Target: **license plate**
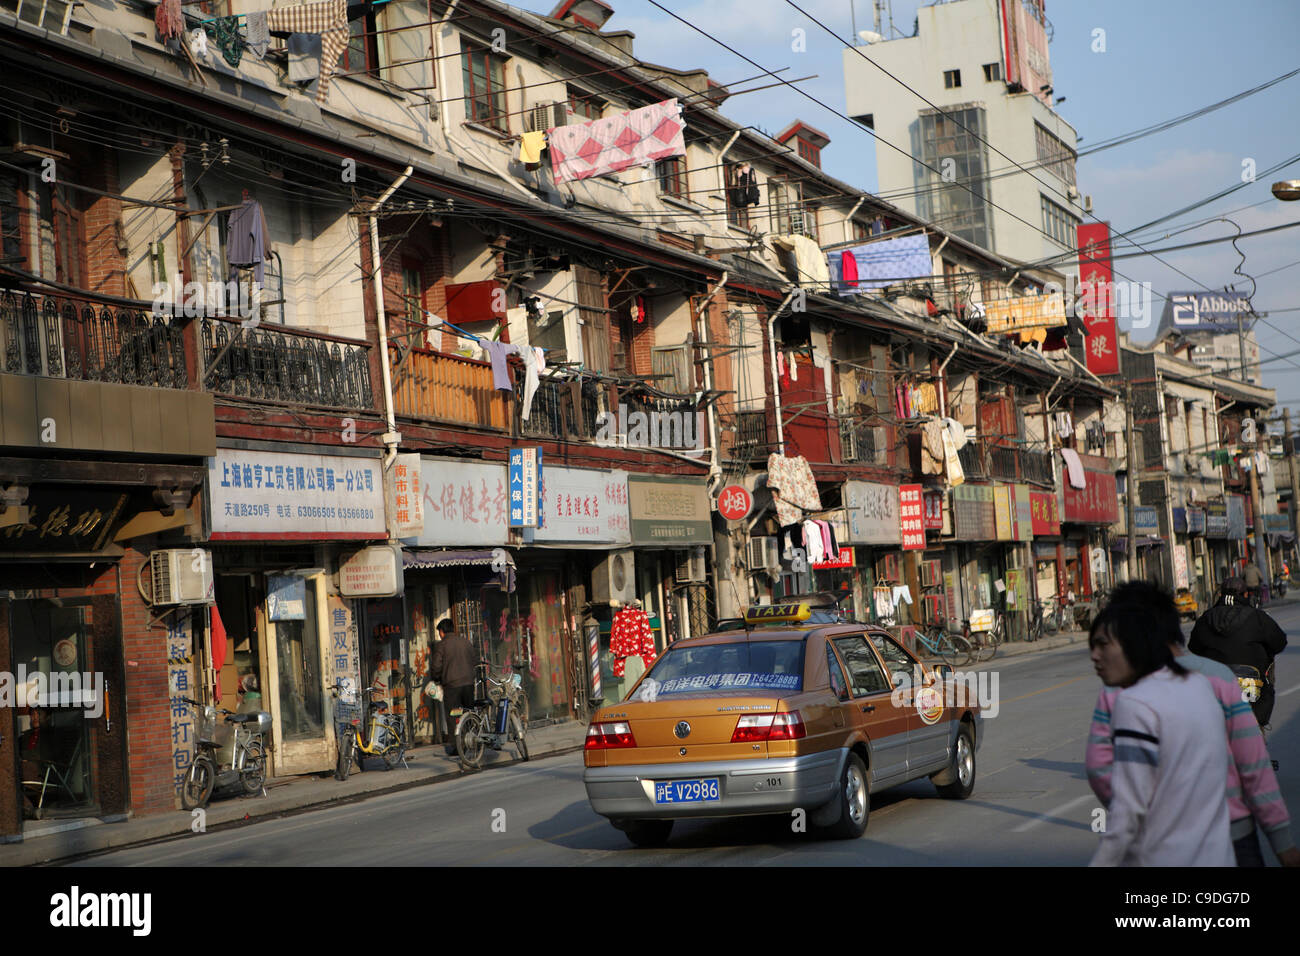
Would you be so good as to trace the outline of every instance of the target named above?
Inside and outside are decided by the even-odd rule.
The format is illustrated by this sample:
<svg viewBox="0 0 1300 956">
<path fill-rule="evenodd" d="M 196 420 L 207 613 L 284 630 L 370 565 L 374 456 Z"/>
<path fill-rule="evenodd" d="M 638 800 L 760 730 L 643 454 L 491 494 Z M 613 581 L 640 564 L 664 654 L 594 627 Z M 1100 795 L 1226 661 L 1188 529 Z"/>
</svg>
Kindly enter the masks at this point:
<svg viewBox="0 0 1300 956">
<path fill-rule="evenodd" d="M 693 802 L 705 802 L 716 801 L 720 799 L 719 783 L 717 778 L 655 782 L 655 799 L 657 804 L 671 804 Z"/>
</svg>

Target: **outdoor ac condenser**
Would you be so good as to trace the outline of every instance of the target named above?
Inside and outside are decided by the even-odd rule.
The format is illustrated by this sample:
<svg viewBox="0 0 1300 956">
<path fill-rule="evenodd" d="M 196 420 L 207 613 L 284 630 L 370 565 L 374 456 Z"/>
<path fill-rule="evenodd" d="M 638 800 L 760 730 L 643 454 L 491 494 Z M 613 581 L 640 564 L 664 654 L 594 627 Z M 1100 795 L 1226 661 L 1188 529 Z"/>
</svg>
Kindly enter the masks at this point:
<svg viewBox="0 0 1300 956">
<path fill-rule="evenodd" d="M 675 579 L 678 584 L 701 584 L 707 581 L 707 571 L 704 548 L 693 548 L 685 551 L 675 552 L 676 562 Z"/>
<path fill-rule="evenodd" d="M 772 536 L 751 537 L 748 544 L 747 557 L 748 570 L 755 571 L 776 569 L 780 567 L 780 555 L 776 537 Z"/>
<path fill-rule="evenodd" d="M 636 599 L 635 564 L 634 553 L 631 549 L 611 552 L 594 567 L 592 578 L 592 604 L 607 604 L 614 603 L 627 604 Z"/>
<path fill-rule="evenodd" d="M 208 604 L 214 602 L 214 586 L 211 552 L 200 549 L 172 549 L 152 552 L 150 556 L 150 566 L 152 585 L 152 602 L 155 606 Z"/>
</svg>

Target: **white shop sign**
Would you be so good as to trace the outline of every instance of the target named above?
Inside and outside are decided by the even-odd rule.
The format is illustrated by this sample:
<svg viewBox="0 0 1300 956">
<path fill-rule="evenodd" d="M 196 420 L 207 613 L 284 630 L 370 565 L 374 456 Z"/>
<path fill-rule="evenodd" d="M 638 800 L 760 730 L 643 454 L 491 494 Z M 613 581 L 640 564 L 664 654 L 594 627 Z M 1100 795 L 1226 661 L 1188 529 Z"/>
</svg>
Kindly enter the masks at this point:
<svg viewBox="0 0 1300 956">
<path fill-rule="evenodd" d="M 858 481 L 849 481 L 844 484 L 844 501 L 848 514 L 848 533 L 841 541 L 846 544 L 868 544 L 897 545 L 902 542 L 898 486 Z"/>
<path fill-rule="evenodd" d="M 542 526 L 534 532 L 533 540 L 544 543 L 626 544 L 631 543 L 628 476 L 626 471 L 603 471 L 565 468 L 547 464 L 543 472 Z"/>
<path fill-rule="evenodd" d="M 212 540 L 293 539 L 297 540 L 386 539 L 383 468 L 379 458 L 291 454 L 219 448 L 215 457 L 207 459 Z"/>
<path fill-rule="evenodd" d="M 505 463 L 460 462 L 423 458 L 421 464 L 423 492 L 423 532 L 417 537 L 417 545 L 424 547 L 457 546 L 495 546 L 507 544 L 509 539 L 506 470 Z"/>
<path fill-rule="evenodd" d="M 390 597 L 402 594 L 404 589 L 403 567 L 400 547 L 380 545 L 363 549 L 350 557 L 340 565 L 339 578 L 339 593 L 344 597 Z"/>
</svg>

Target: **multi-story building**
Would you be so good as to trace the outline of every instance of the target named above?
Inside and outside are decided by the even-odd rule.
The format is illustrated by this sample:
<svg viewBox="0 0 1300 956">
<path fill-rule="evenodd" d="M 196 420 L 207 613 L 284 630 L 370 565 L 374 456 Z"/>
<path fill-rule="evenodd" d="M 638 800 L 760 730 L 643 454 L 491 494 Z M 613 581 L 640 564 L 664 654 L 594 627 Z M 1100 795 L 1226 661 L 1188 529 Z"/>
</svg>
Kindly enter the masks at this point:
<svg viewBox="0 0 1300 956">
<path fill-rule="evenodd" d="M 1076 183 L 1076 131 L 1057 113 L 1048 45 L 1053 33 L 1041 0 L 948 0 L 919 8 L 914 35 L 863 42 L 842 52 L 848 116 L 877 133 L 876 162 L 879 193 L 901 208 L 1009 259 L 1026 263 L 1072 257 L 1076 227 L 1090 208 Z"/>
<path fill-rule="evenodd" d="M 614 611 L 639 600 L 660 645 L 707 630 L 748 603 L 818 587 L 851 592 L 857 614 L 898 627 L 998 606 L 1021 618 L 1031 599 L 1066 587 L 1029 573 L 1037 533 L 1062 569 L 1102 524 L 1095 510 L 1056 507 L 1060 468 L 1048 421 L 1063 408 L 1083 422 L 1113 394 L 1065 354 L 1063 309 L 1038 291 L 1060 274 L 1028 269 L 820 171 L 825 136 L 797 121 L 775 141 L 724 116 L 729 91 L 704 74 L 637 61 L 630 34 L 603 30 L 610 8 L 583 0 L 540 16 L 490 0 L 362 6 L 350 22 L 340 2 L 272 8 L 264 52 L 243 39 L 252 2 L 183 8 L 185 36 L 161 37 L 154 4 L 140 0 L 39 21 L 0 9 L 6 124 L 0 156 L 0 356 L 0 665 L 44 672 L 79 664 L 106 677 L 103 712 L 75 721 L 39 695 L 0 720 L 0 838 L 31 834 L 47 811 L 77 819 L 170 810 L 193 747 L 186 695 L 272 715 L 271 772 L 290 775 L 333 766 L 336 680 L 381 681 L 418 741 L 446 732 L 423 690 L 435 622 L 449 616 L 495 664 L 522 673 L 533 720 L 583 718 L 593 697 L 618 698 L 636 671 L 615 672 L 607 631 Z M 824 556 L 777 544 L 790 515 L 771 492 L 795 469 L 794 517 L 827 520 L 844 547 Z M 350 37 L 334 71 L 287 52 L 281 28 Z M 755 510 L 733 521 L 715 511 L 719 491 L 735 483 L 754 493 Z M 190 34 L 211 28 L 206 54 Z"/>
</svg>

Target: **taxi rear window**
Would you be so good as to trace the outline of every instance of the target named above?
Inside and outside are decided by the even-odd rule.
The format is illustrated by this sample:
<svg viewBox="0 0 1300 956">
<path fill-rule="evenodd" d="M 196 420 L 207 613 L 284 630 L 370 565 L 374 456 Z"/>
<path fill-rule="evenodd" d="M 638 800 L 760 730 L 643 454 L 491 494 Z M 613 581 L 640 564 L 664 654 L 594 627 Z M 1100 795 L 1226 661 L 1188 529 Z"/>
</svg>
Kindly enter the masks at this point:
<svg viewBox="0 0 1300 956">
<path fill-rule="evenodd" d="M 788 641 L 734 643 L 699 646 L 678 646 L 669 648 L 653 667 L 645 679 L 655 681 L 658 696 L 720 690 L 801 690 L 804 643 L 801 639 Z"/>
</svg>

